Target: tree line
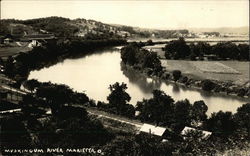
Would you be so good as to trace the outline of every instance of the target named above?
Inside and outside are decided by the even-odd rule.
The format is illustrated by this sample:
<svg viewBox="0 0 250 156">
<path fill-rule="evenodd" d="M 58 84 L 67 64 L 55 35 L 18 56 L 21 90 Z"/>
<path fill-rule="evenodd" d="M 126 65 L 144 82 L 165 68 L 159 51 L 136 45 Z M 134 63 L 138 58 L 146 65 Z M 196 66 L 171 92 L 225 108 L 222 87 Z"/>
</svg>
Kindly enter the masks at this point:
<svg viewBox="0 0 250 156">
<path fill-rule="evenodd" d="M 173 40 L 168 43 L 164 48 L 165 52 L 165 57 L 168 59 L 187 59 L 194 60 L 198 59 L 203 60 L 205 56 L 210 57 L 211 60 L 225 60 L 229 59 L 232 60 L 236 60 L 249 61 L 249 45 L 247 44 L 242 44 L 236 45 L 235 43 L 229 42 L 220 42 L 215 45 L 211 45 L 205 42 L 199 42 L 196 44 L 193 43 L 187 44 L 184 38 L 180 38 L 177 40 Z"/>
</svg>

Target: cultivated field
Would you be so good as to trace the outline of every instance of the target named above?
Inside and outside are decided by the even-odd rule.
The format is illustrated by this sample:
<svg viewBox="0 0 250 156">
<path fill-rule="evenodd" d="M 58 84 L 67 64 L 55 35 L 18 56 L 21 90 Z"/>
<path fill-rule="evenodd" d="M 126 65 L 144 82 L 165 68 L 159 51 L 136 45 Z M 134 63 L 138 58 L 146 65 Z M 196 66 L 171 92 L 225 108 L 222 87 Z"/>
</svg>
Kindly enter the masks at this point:
<svg viewBox="0 0 250 156">
<path fill-rule="evenodd" d="M 237 84 L 244 84 L 249 81 L 249 62 L 233 61 L 196 61 L 176 60 L 160 60 L 162 61 L 162 65 L 167 68 L 165 69 L 168 71 L 177 70 L 181 70 L 182 72 L 183 73 L 193 78 L 200 79 L 211 79 L 223 81 L 232 81 L 236 83 Z"/>
<path fill-rule="evenodd" d="M 32 49 L 28 47 L 28 42 L 14 42 L 13 44 L 12 42 L 10 46 L 0 46 L 0 58 L 1 56 L 4 60 L 5 59 L 9 56 L 12 56 L 20 52 L 26 52 Z"/>
</svg>

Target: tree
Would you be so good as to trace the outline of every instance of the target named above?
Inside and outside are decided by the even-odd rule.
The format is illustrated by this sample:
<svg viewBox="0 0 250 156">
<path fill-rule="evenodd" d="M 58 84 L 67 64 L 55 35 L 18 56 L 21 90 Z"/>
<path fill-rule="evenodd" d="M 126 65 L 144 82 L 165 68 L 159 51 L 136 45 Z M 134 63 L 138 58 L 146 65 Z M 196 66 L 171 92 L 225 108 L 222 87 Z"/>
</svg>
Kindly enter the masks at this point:
<svg viewBox="0 0 250 156">
<path fill-rule="evenodd" d="M 221 137 L 226 138 L 234 133 L 236 129 L 236 122 L 233 118 L 233 116 L 231 112 L 224 112 L 220 111 L 217 113 L 212 113 L 211 117 L 208 120 L 205 124 L 208 130 L 212 132 L 217 136 Z"/>
<path fill-rule="evenodd" d="M 113 156 L 113 155 L 117 156 L 130 155 L 137 155 L 156 156 L 161 156 L 172 155 L 172 153 L 175 149 L 174 145 L 172 143 L 168 142 L 161 142 L 161 139 L 158 138 L 154 136 L 146 134 L 141 134 L 134 136 L 135 135 L 129 136 L 119 136 L 117 137 L 108 144 L 103 147 L 103 151 L 105 155 L 109 156 Z"/>
<path fill-rule="evenodd" d="M 50 105 L 53 114 L 56 114 L 61 107 L 67 103 L 69 104 L 70 103 L 73 101 L 72 98 L 73 93 L 72 89 L 65 85 L 53 85 L 49 83 L 47 84 L 44 83 L 44 84 L 39 87 L 36 92 L 36 96 L 40 97 L 45 98 L 49 105 Z"/>
<path fill-rule="evenodd" d="M 171 58 L 176 59 L 183 59 L 190 55 L 190 48 L 186 43 L 184 39 L 185 38 L 180 37 L 179 40 L 175 40 L 170 42 L 170 43 L 165 46 L 165 54 L 166 58 L 170 56 Z"/>
<path fill-rule="evenodd" d="M 248 60 L 249 61 L 250 56 L 249 49 L 249 45 L 245 44 L 240 44 L 238 45 L 239 53 L 239 59 L 242 60 Z"/>
<path fill-rule="evenodd" d="M 133 148 L 134 144 L 134 137 L 126 136 L 128 137 L 121 136 L 119 136 L 117 137 L 109 143 L 103 147 L 103 152 L 104 152 L 106 156 L 114 156 L 131 155 L 132 153 L 136 153 L 136 150 Z"/>
<path fill-rule="evenodd" d="M 162 68 L 160 60 L 159 61 L 158 57 L 156 53 L 148 52 L 149 51 L 145 52 L 145 53 L 142 65 L 143 68 L 149 68 L 154 69 L 152 70 L 156 72 L 154 73 L 158 73 L 158 72 L 162 71 Z"/>
<path fill-rule="evenodd" d="M 104 145 L 114 137 L 114 135 L 106 130 L 103 126 L 99 120 L 95 119 L 84 118 L 72 117 L 68 118 L 60 119 L 53 117 L 44 122 L 44 123 L 42 127 L 38 132 L 38 140 L 39 138 L 38 146 L 44 148 L 50 147 L 53 148 L 60 147 L 65 149 L 66 148 L 75 148 L 90 147 L 96 145 Z"/>
<path fill-rule="evenodd" d="M 190 126 L 191 122 L 191 110 L 192 106 L 188 100 L 186 98 L 185 100 L 177 101 L 174 106 L 175 106 L 174 109 L 173 114 L 174 112 L 174 117 L 175 123 L 174 121 L 173 127 L 177 130 L 183 129 L 186 126 Z"/>
<path fill-rule="evenodd" d="M 222 59 L 226 59 L 228 58 L 233 59 L 237 59 L 239 57 L 239 53 L 240 53 L 239 49 L 236 44 L 229 42 L 222 42 L 217 44 L 212 47 L 212 53 L 216 55 L 218 55 L 216 56 Z"/>
<path fill-rule="evenodd" d="M 40 86 L 40 84 L 37 80 L 33 79 L 29 80 L 28 80 L 23 83 L 23 86 L 29 90 L 33 92 L 35 88 Z"/>
<path fill-rule="evenodd" d="M 146 45 L 153 45 L 154 44 L 152 40 L 150 38 L 148 41 L 147 39 Z"/>
<path fill-rule="evenodd" d="M 181 76 L 181 71 L 179 70 L 174 70 L 172 73 L 174 80 L 175 81 L 179 80 L 179 79 Z"/>
<path fill-rule="evenodd" d="M 215 88 L 215 83 L 210 80 L 206 79 L 207 80 L 203 80 L 201 83 L 202 86 L 202 90 L 209 91 L 210 91 Z"/>
<path fill-rule="evenodd" d="M 30 148 L 31 143 L 31 139 L 29 134 L 26 129 L 24 124 L 19 117 L 11 117 L 7 118 L 1 119 L 1 134 L 0 132 L 1 138 L 1 150 L 4 149 L 25 149 Z"/>
<path fill-rule="evenodd" d="M 143 99 L 143 101 L 139 102 L 137 102 L 136 109 L 136 110 L 140 112 L 139 116 L 138 117 L 141 121 L 145 122 L 149 122 L 154 123 L 158 125 L 168 125 L 172 122 L 173 118 L 173 105 L 174 101 L 171 97 L 167 95 L 162 91 L 158 90 L 154 90 L 153 93 L 153 98 L 149 99 Z"/>
<path fill-rule="evenodd" d="M 109 101 L 109 105 L 114 108 L 116 109 L 116 113 L 122 115 L 127 115 L 123 113 L 127 111 L 128 111 L 130 115 L 134 115 L 133 112 L 133 108 L 128 105 L 128 101 L 129 102 L 131 98 L 129 94 L 126 92 L 127 86 L 125 83 L 120 84 L 117 82 L 114 84 L 109 86 L 110 92 L 112 92 L 108 95 L 107 100 Z M 132 114 L 131 113 L 132 110 Z"/>
<path fill-rule="evenodd" d="M 44 113 L 45 113 L 45 111 L 38 108 L 39 106 L 38 107 L 38 102 L 32 95 L 28 94 L 24 96 L 23 95 L 23 99 L 20 103 L 20 104 L 22 107 L 22 111 L 26 116 L 26 117 L 30 118 L 34 118 L 30 116 L 33 115 L 40 115 Z M 45 105 L 44 107 L 46 107 Z"/>
<path fill-rule="evenodd" d="M 208 109 L 207 105 L 203 102 L 205 101 L 195 101 L 193 105 L 192 106 L 192 119 L 194 119 L 194 120 L 199 122 L 201 121 L 205 121 L 207 117 L 206 113 Z"/>
<path fill-rule="evenodd" d="M 5 74 L 10 77 L 12 78 L 14 75 L 14 60 L 12 56 L 9 56 L 5 64 Z"/>
<path fill-rule="evenodd" d="M 136 54 L 137 53 L 140 51 L 138 46 L 134 43 L 122 48 L 121 51 L 121 55 L 122 61 L 126 64 L 133 65 L 137 63 Z"/>
<path fill-rule="evenodd" d="M 237 109 L 237 111 L 234 116 L 236 121 L 239 126 L 238 126 L 240 130 L 244 132 L 244 130 L 247 134 L 248 138 L 250 138 L 250 121 L 249 123 L 250 119 L 250 103 L 246 103 L 248 104 L 243 104 L 242 106 Z"/>
</svg>

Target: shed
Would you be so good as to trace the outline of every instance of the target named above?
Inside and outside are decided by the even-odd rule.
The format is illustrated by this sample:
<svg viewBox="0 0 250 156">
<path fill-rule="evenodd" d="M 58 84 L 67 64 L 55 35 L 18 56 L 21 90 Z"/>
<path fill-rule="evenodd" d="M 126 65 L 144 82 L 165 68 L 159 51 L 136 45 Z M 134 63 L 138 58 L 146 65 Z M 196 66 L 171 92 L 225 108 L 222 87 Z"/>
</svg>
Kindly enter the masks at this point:
<svg viewBox="0 0 250 156">
<path fill-rule="evenodd" d="M 151 134 L 159 136 L 162 136 L 166 130 L 166 128 L 152 125 L 148 124 L 143 124 L 140 130 L 140 132 L 150 133 Z"/>
<path fill-rule="evenodd" d="M 185 136 L 188 132 L 193 130 L 194 131 L 198 131 L 203 133 L 204 134 L 203 139 L 207 139 L 211 136 L 212 132 L 200 130 L 194 128 L 188 127 L 187 126 L 185 127 L 184 128 L 181 133 L 184 137 L 185 139 Z"/>
</svg>

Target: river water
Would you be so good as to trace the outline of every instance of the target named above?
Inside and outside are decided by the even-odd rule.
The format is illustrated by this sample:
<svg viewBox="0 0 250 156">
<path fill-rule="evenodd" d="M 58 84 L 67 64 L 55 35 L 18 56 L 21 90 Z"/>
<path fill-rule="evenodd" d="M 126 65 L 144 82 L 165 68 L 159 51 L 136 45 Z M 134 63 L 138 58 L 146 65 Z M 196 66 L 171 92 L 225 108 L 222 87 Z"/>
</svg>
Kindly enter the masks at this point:
<svg viewBox="0 0 250 156">
<path fill-rule="evenodd" d="M 121 61 L 119 49 L 112 48 L 112 49 L 101 50 L 101 52 L 75 59 L 67 59 L 50 67 L 39 70 L 31 71 L 28 79 L 36 79 L 42 82 L 47 82 L 49 81 L 53 83 L 64 84 L 68 85 L 76 91 L 80 92 L 84 92 L 91 98 L 97 101 L 107 101 L 106 99 L 110 92 L 108 88 L 110 84 L 114 84 L 115 82 L 126 83 L 128 88 L 127 91 L 131 97 L 130 104 L 136 105 L 137 101 L 140 101 L 144 98 L 151 98 L 153 94 L 151 94 L 154 89 L 160 89 L 172 97 L 175 101 L 179 100 L 183 100 L 186 98 L 192 103 L 199 100 L 204 100 L 204 101 L 208 107 L 207 115 L 220 110 L 227 111 L 236 112 L 238 107 L 247 102 L 248 100 L 234 97 L 218 95 L 184 87 L 171 83 L 162 82 L 158 79 L 148 78 L 141 74 L 123 65 Z"/>
</svg>

